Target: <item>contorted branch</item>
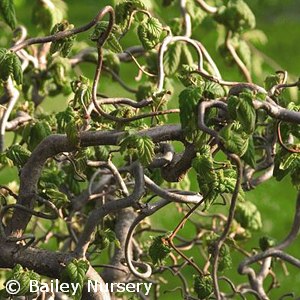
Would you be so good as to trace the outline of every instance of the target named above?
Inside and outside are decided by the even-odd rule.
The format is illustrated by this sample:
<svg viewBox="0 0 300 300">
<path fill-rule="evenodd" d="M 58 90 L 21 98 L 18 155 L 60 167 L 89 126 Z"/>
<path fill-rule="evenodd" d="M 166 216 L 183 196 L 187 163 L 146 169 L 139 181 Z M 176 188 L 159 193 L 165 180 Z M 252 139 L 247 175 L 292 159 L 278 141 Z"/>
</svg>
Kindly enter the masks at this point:
<svg viewBox="0 0 300 300">
<path fill-rule="evenodd" d="M 72 146 L 66 136 L 62 135 L 52 135 L 47 138 L 35 149 L 30 158 L 21 171 L 20 180 L 20 188 L 18 202 L 20 204 L 31 209 L 33 208 L 35 202 L 34 197 L 37 193 L 37 183 L 46 160 L 62 152 L 71 152 L 77 149 L 73 146 Z M 92 131 L 90 132 L 82 132 L 80 136 L 80 143 L 81 147 L 85 147 L 99 145 L 117 145 L 124 132 L 116 131 Z M 141 135 L 146 135 L 152 138 L 154 142 L 158 142 L 170 140 L 182 140 L 182 131 L 178 125 L 167 125 L 165 126 L 157 127 L 146 130 L 140 132 Z M 30 221 L 31 215 L 19 211 L 15 211 L 10 222 L 8 224 L 6 230 L 7 235 L 21 236 L 29 221 Z"/>
</svg>

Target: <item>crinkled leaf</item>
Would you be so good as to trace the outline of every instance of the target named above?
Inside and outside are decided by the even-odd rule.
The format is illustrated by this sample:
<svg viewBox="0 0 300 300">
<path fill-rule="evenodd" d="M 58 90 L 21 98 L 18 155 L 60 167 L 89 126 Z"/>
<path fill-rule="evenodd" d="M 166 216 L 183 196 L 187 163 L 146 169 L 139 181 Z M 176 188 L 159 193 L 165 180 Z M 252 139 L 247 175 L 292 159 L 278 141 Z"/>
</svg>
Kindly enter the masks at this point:
<svg viewBox="0 0 300 300">
<path fill-rule="evenodd" d="M 56 189 L 46 189 L 45 193 L 50 200 L 55 206 L 59 209 L 66 206 L 70 202 L 68 198 L 65 194 L 61 192 Z"/>
<path fill-rule="evenodd" d="M 78 283 L 79 287 L 77 291 L 75 296 L 73 296 L 75 300 L 80 300 L 81 298 L 83 286 L 87 279 L 86 274 L 89 268 L 89 262 L 86 260 L 82 259 L 76 260 L 78 259 L 74 259 L 68 263 L 63 271 L 61 275 L 62 282 Z M 70 293 L 74 292 L 70 290 Z"/>
<path fill-rule="evenodd" d="M 249 138 L 249 137 L 246 133 L 237 131 L 233 128 L 233 124 L 229 124 L 221 129 L 219 132 L 219 136 L 225 147 L 228 151 L 236 154 L 240 156 L 243 156 L 246 152 L 248 148 Z"/>
<path fill-rule="evenodd" d="M 16 144 L 14 145 L 12 145 L 7 151 L 7 157 L 12 160 L 15 166 L 19 167 L 23 167 L 31 155 L 31 152 L 25 148 L 20 145 Z"/>
<path fill-rule="evenodd" d="M 0 0 L 0 13 L 2 16 L 6 24 L 10 26 L 10 28 L 14 30 L 16 27 L 17 23 L 15 11 L 14 4 L 13 0 Z"/>
<path fill-rule="evenodd" d="M 264 236 L 259 239 L 259 246 L 262 251 L 266 251 L 268 249 L 275 246 L 277 244 L 277 240 L 271 237 L 267 236 Z"/>
<path fill-rule="evenodd" d="M 238 46 L 236 50 L 238 55 L 241 59 L 248 69 L 251 69 L 251 63 L 252 59 L 251 56 L 251 52 L 250 48 L 247 43 L 243 40 L 240 40 Z"/>
<path fill-rule="evenodd" d="M 181 125 L 184 130 L 193 130 L 198 126 L 196 125 L 197 119 L 197 106 L 202 96 L 202 88 L 200 87 L 195 87 L 191 86 L 184 90 L 179 94 L 179 99 L 180 119 Z"/>
<path fill-rule="evenodd" d="M 214 99 L 219 98 L 224 96 L 224 90 L 220 84 L 209 81 L 205 81 L 202 86 L 203 92 L 203 96 L 206 98 L 210 99 Z"/>
<path fill-rule="evenodd" d="M 239 202 L 236 207 L 235 215 L 235 219 L 240 223 L 243 228 L 251 230 L 258 230 L 262 228 L 262 222 L 260 213 L 257 208 L 253 203 L 249 201 L 244 201 L 246 202 Z"/>
<path fill-rule="evenodd" d="M 143 1 L 137 0 L 124 0 L 126 1 L 121 1 L 116 5 L 115 10 L 116 18 L 116 22 L 122 29 L 126 28 L 130 19 L 130 15 L 131 15 L 133 11 L 141 9 L 141 10 L 145 10 L 147 9 Z"/>
<path fill-rule="evenodd" d="M 213 281 L 211 275 L 196 275 L 198 276 L 194 276 L 194 289 L 199 299 L 208 299 L 208 298 L 213 292 Z"/>
<path fill-rule="evenodd" d="M 215 20 L 220 23 L 224 25 L 229 29 L 235 32 L 242 32 L 246 30 L 253 29 L 256 24 L 255 17 L 253 13 L 247 4 L 242 0 L 229 0 L 226 5 L 219 7 L 217 12 L 214 16 Z"/>
<path fill-rule="evenodd" d="M 68 106 L 65 111 L 60 112 L 55 115 L 57 122 L 57 132 L 60 133 L 65 133 L 67 124 L 71 122 L 75 117 L 75 116 L 74 112 L 70 106 Z"/>
<path fill-rule="evenodd" d="M 249 140 L 248 147 L 245 153 L 241 158 L 250 166 L 253 168 L 255 168 L 256 164 L 255 155 L 255 149 L 252 136 L 251 138 L 250 136 Z"/>
<path fill-rule="evenodd" d="M 32 126 L 28 143 L 28 147 L 30 151 L 33 151 L 42 140 L 51 134 L 52 131 L 50 125 L 45 121 L 43 120 L 36 123 L 36 124 Z"/>
<path fill-rule="evenodd" d="M 149 251 L 149 255 L 152 260 L 153 264 L 156 264 L 154 265 L 161 263 L 167 258 L 171 251 L 171 249 L 162 239 L 166 237 L 162 235 L 163 236 L 158 236 L 154 238 L 153 239 L 148 251 Z"/>
<path fill-rule="evenodd" d="M 6 49 L 2 48 L 1 47 L 0 58 L 0 79 L 4 81 L 8 80 L 9 76 L 12 76 L 14 80 L 15 80 L 17 84 L 22 84 L 23 79 L 23 75 L 21 62 L 17 55 L 13 52 L 7 51 Z"/>
<path fill-rule="evenodd" d="M 67 7 L 63 0 L 35 0 L 35 5 L 33 9 L 32 21 L 46 33 L 49 33 L 54 26 L 56 24 L 60 22 L 65 18 L 66 14 Z"/>
<path fill-rule="evenodd" d="M 117 30 L 116 26 L 115 26 L 105 42 L 104 45 L 106 47 L 110 50 L 115 53 L 122 53 L 123 51 L 122 47 L 119 42 L 116 36 Z M 93 32 L 90 37 L 92 41 L 98 41 L 101 36 L 106 32 L 109 25 L 109 22 L 107 21 L 100 21 L 95 27 Z"/>
<path fill-rule="evenodd" d="M 176 72 L 178 68 L 180 63 L 180 59 L 181 55 L 182 45 L 181 43 L 176 42 L 171 45 L 168 48 L 164 56 L 163 64 L 166 75 L 172 75 Z"/>
<path fill-rule="evenodd" d="M 232 119 L 240 122 L 242 126 L 244 131 L 249 134 L 253 133 L 255 129 L 256 117 L 256 111 L 254 107 L 252 97 L 253 99 L 253 95 L 250 91 L 246 90 L 244 91 L 246 92 L 242 92 L 237 96 L 229 96 L 227 100 L 228 108 L 229 113 Z"/>
<path fill-rule="evenodd" d="M 67 57 L 71 50 L 73 45 L 76 38 L 75 34 L 66 38 L 54 41 L 51 44 L 50 50 L 50 54 L 53 54 L 57 52 L 60 52 L 61 56 L 66 57 Z M 52 35 L 68 30 L 70 30 L 74 28 L 74 24 L 69 24 L 68 21 L 64 21 L 56 24 L 53 28 L 51 32 Z"/>
<path fill-rule="evenodd" d="M 264 83 L 265 87 L 266 90 L 270 90 L 273 86 L 277 85 L 281 82 L 281 78 L 279 74 L 275 74 L 277 75 L 268 75 L 265 79 Z"/>
<path fill-rule="evenodd" d="M 138 27 L 138 36 L 143 46 L 146 50 L 149 50 L 153 48 L 159 43 L 161 34 L 162 32 L 162 26 L 158 19 L 154 18 L 155 17 L 150 17 L 145 21 L 141 23 Z"/>
<path fill-rule="evenodd" d="M 41 279 L 39 275 L 33 271 L 31 270 L 25 270 L 20 264 L 16 264 L 11 273 L 4 284 L 4 287 L 8 281 L 13 280 L 17 281 L 20 285 L 20 289 L 15 296 L 22 296 L 26 295 L 26 296 L 30 295 L 30 281 L 33 280 L 40 281 Z M 3 294 L 1 290 L 1 295 L 4 295 L 6 299 L 6 297 L 11 297 L 11 294 L 8 294 L 5 290 Z"/>
<path fill-rule="evenodd" d="M 120 141 L 119 145 L 121 146 L 120 151 L 123 152 L 128 149 L 135 149 L 138 158 L 142 164 L 146 166 L 150 164 L 152 162 L 154 155 L 154 144 L 150 137 L 145 136 L 141 136 L 134 134 L 129 134 Z"/>
</svg>

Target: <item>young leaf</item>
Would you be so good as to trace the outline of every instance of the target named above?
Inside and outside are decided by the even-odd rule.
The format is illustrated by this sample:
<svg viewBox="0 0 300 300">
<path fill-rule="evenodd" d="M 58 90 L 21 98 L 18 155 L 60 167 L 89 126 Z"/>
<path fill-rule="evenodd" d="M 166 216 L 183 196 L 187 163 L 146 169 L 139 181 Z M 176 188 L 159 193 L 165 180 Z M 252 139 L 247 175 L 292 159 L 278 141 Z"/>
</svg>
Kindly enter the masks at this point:
<svg viewBox="0 0 300 300">
<path fill-rule="evenodd" d="M 199 299 L 203 300 L 204 299 L 208 299 L 208 298 L 213 292 L 213 281 L 211 275 L 196 275 L 198 276 L 194 276 L 194 289 Z"/>
<path fill-rule="evenodd" d="M 181 52 L 182 48 L 182 44 L 177 42 L 175 42 L 175 43 L 169 46 L 164 56 L 163 64 L 166 75 L 173 75 L 177 70 L 179 66 L 180 62 Z"/>
<path fill-rule="evenodd" d="M 253 13 L 247 4 L 242 0 L 229 0 L 225 6 L 221 6 L 218 10 L 214 17 L 216 21 L 224 25 L 229 29 L 235 32 L 242 32 L 246 30 L 253 29 L 256 24 L 255 17 Z"/>
<path fill-rule="evenodd" d="M 150 137 L 145 136 L 141 136 L 133 134 L 129 134 L 129 135 L 122 139 L 119 145 L 121 146 L 120 151 L 123 152 L 127 149 L 134 149 L 136 152 L 141 163 L 146 166 L 150 164 L 152 162 L 154 155 L 154 144 Z"/>
<path fill-rule="evenodd" d="M 76 38 L 75 34 L 66 38 L 54 41 L 51 44 L 50 50 L 50 54 L 53 54 L 57 52 L 60 52 L 61 56 L 66 57 L 67 57 L 71 50 L 73 45 Z M 70 30 L 74 28 L 74 24 L 69 24 L 68 21 L 64 21 L 56 24 L 53 28 L 51 32 L 52 35 L 57 34 L 55 33 L 62 32 L 68 30 Z"/>
<path fill-rule="evenodd" d="M 248 201 L 244 202 L 239 202 L 236 207 L 235 216 L 236 221 L 240 223 L 243 228 L 253 231 L 258 230 L 262 228 L 262 222 L 260 213 L 257 208 L 252 202 Z"/>
<path fill-rule="evenodd" d="M 161 240 L 166 236 L 161 235 L 154 238 L 153 239 L 148 251 L 149 251 L 149 255 L 152 260 L 153 264 L 156 264 L 154 265 L 161 263 L 167 258 L 171 251 L 171 248 Z"/>
<path fill-rule="evenodd" d="M 54 26 L 56 24 L 62 21 L 63 19 L 66 15 L 66 4 L 61 0 L 35 0 L 35 5 L 33 9 L 32 20 L 32 22 L 42 29 L 45 33 L 49 33 Z"/>
<path fill-rule="evenodd" d="M 197 153 L 197 156 L 193 159 L 192 164 L 193 169 L 196 171 L 198 184 L 200 191 L 203 195 L 203 197 L 207 198 L 207 204 L 209 205 L 217 196 L 217 187 L 219 186 L 218 177 L 215 170 L 214 171 L 213 161 L 210 153 L 206 152 L 208 153 L 201 154 Z"/>
<path fill-rule="evenodd" d="M 12 30 L 14 30 L 16 27 L 17 22 L 16 17 L 14 5 L 13 0 L 0 0 L 0 13 L 2 16 L 7 25 L 9 25 Z"/>
<path fill-rule="evenodd" d="M 241 157 L 244 161 L 246 163 L 253 168 L 255 168 L 256 164 L 255 155 L 255 148 L 254 146 L 253 137 L 250 137 L 249 140 L 248 147 L 244 155 Z"/>
<path fill-rule="evenodd" d="M 138 36 L 143 46 L 146 50 L 149 50 L 153 48 L 159 43 L 161 34 L 162 32 L 162 26 L 158 19 L 154 18 L 155 17 L 150 17 L 145 21 L 141 23 L 138 27 Z"/>
<path fill-rule="evenodd" d="M 80 143 L 80 134 L 78 125 L 75 119 L 72 119 L 66 126 L 65 130 L 69 141 L 71 145 L 72 145 L 75 147 L 79 147 Z"/>
<path fill-rule="evenodd" d="M 42 120 L 42 121 L 37 122 L 31 129 L 30 135 L 28 143 L 28 149 L 31 151 L 33 151 L 41 141 L 52 133 L 52 131 L 50 126 L 47 121 Z"/>
<path fill-rule="evenodd" d="M 29 296 L 30 294 L 30 281 L 33 280 L 40 281 L 41 279 L 39 275 L 33 271 L 31 270 L 25 270 L 20 264 L 16 264 L 12 271 L 11 275 L 9 276 L 4 284 L 4 286 L 5 286 L 7 282 L 13 280 L 18 282 L 20 287 L 19 291 L 15 294 L 13 295 L 18 296 L 25 296 L 23 295 Z M 9 294 L 5 291 L 3 294 L 1 290 L 1 296 L 4 295 L 5 299 L 11 297 L 11 294 Z"/>
<path fill-rule="evenodd" d="M 7 157 L 13 161 L 14 165 L 20 168 L 21 166 L 22 168 L 29 158 L 31 154 L 31 152 L 25 148 L 20 145 L 16 144 L 14 145 L 12 145 L 7 151 Z"/>
<path fill-rule="evenodd" d="M 50 200 L 55 206 L 59 209 L 63 207 L 67 207 L 65 206 L 69 204 L 69 202 L 70 202 L 68 198 L 65 194 L 61 192 L 56 189 L 47 189 L 45 192 L 45 193 Z"/>
<path fill-rule="evenodd" d="M 277 240 L 271 237 L 267 236 L 264 236 L 259 239 L 259 246 L 262 251 L 266 251 L 268 249 L 275 246 L 277 244 Z"/>
<path fill-rule="evenodd" d="M 203 96 L 206 98 L 210 99 L 214 99 L 218 98 L 223 97 L 225 93 L 224 90 L 220 84 L 208 81 L 205 81 L 202 86 L 203 92 Z"/>
<path fill-rule="evenodd" d="M 236 130 L 233 126 L 233 124 L 229 124 L 221 129 L 219 132 L 219 136 L 225 147 L 228 151 L 236 154 L 240 156 L 243 156 L 246 152 L 248 148 L 249 138 L 249 137 L 246 133 Z"/>
<path fill-rule="evenodd" d="M 240 122 L 243 128 L 244 132 L 248 133 L 249 134 L 253 133 L 255 129 L 256 117 L 256 111 L 254 107 L 252 97 L 253 99 L 253 95 L 251 91 L 245 90 L 245 92 L 241 92 L 238 96 L 229 96 L 227 100 L 228 108 L 229 113 L 232 119 Z"/>
<path fill-rule="evenodd" d="M 117 238 L 115 232 L 108 228 L 104 230 L 100 230 L 96 232 L 95 239 L 94 243 L 98 246 L 101 251 L 109 246 L 109 244 L 114 243 L 116 247 L 120 249 L 121 247 L 120 242 Z"/>
<path fill-rule="evenodd" d="M 126 29 L 130 19 L 130 15 L 131 15 L 133 11 L 140 10 L 145 10 L 147 9 L 143 1 L 137 0 L 126 0 L 118 3 L 115 8 L 116 18 L 116 23 L 123 29 L 121 30 Z"/>
<path fill-rule="evenodd" d="M 107 39 L 104 45 L 107 46 L 108 49 L 115 53 L 119 53 L 123 52 L 122 46 L 120 44 L 116 36 L 117 31 L 117 27 L 115 26 Z M 109 25 L 109 22 L 105 21 L 101 21 L 95 26 L 94 31 L 90 37 L 91 40 L 97 42 L 104 32 L 106 32 L 107 29 Z"/>
<path fill-rule="evenodd" d="M 75 296 L 73 296 L 75 300 L 80 300 L 81 298 L 83 286 L 87 279 L 86 274 L 89 268 L 89 262 L 86 260 L 82 259 L 76 260 L 78 259 L 73 259 L 73 260 L 69 262 L 63 271 L 61 275 L 61 281 L 63 282 L 78 283 L 79 287 L 77 291 Z M 71 289 L 70 292 L 72 292 Z"/>
<path fill-rule="evenodd" d="M 75 118 L 75 114 L 71 107 L 69 105 L 66 110 L 61 112 L 57 113 L 55 117 L 56 117 L 57 123 L 57 132 L 60 133 L 66 133 L 66 126 Z"/>
<path fill-rule="evenodd" d="M 21 62 L 17 55 L 13 52 L 7 51 L 6 49 L 2 48 L 1 47 L 0 58 L 0 79 L 4 81 L 8 80 L 9 76 L 12 76 L 14 80 L 15 80 L 17 84 L 22 84 L 23 78 L 23 74 L 22 69 Z"/>
<path fill-rule="evenodd" d="M 88 78 L 85 77 L 81 75 L 78 80 L 72 81 L 71 84 L 72 89 L 75 95 L 72 103 L 72 107 L 75 109 L 82 107 L 86 108 L 89 104 L 91 100 L 92 96 L 91 86 Z"/>
<path fill-rule="evenodd" d="M 180 119 L 181 125 L 183 129 L 189 131 L 189 130 L 193 130 L 197 127 L 196 123 L 197 117 L 197 106 L 202 96 L 202 88 L 200 87 L 195 87 L 191 86 L 184 90 L 179 94 L 179 99 Z"/>
</svg>

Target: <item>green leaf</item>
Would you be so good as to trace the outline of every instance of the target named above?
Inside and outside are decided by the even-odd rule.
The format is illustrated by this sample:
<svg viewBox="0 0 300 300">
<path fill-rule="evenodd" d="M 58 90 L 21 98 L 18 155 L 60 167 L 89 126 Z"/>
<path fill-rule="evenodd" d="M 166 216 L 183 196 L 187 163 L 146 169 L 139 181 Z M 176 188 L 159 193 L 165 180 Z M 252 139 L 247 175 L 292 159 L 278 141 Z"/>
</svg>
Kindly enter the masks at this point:
<svg viewBox="0 0 300 300">
<path fill-rule="evenodd" d="M 100 250 L 102 250 L 106 249 L 109 245 L 109 244 L 114 243 L 116 247 L 120 249 L 121 247 L 120 242 L 117 238 L 115 232 L 108 228 L 104 230 L 98 230 L 96 233 L 94 242 Z"/>
<path fill-rule="evenodd" d="M 232 119 L 240 122 L 242 126 L 244 131 L 249 134 L 253 133 L 255 129 L 256 119 L 256 111 L 253 104 L 253 95 L 251 91 L 247 90 L 244 91 L 246 92 L 242 92 L 237 96 L 229 96 L 227 100 L 228 108 L 229 113 Z"/>
<path fill-rule="evenodd" d="M 250 166 L 253 168 L 257 167 L 256 166 L 255 151 L 255 149 L 253 139 L 253 137 L 250 137 L 249 140 L 248 147 L 245 153 L 241 158 Z"/>
<path fill-rule="evenodd" d="M 192 27 L 195 28 L 199 26 L 202 22 L 206 16 L 207 14 L 198 6 L 194 0 L 186 0 L 186 9 L 191 18 L 192 22 Z"/>
<path fill-rule="evenodd" d="M 155 86 L 150 82 L 146 82 L 140 85 L 139 84 L 136 94 L 136 98 L 139 102 L 140 101 L 144 99 L 150 99 L 155 91 Z"/>
<path fill-rule="evenodd" d="M 78 259 L 73 259 L 73 260 L 69 262 L 63 271 L 61 275 L 61 281 L 63 282 L 78 283 L 79 287 L 77 291 L 75 296 L 73 296 L 75 300 L 79 300 L 81 299 L 82 291 L 84 285 L 87 280 L 86 274 L 89 268 L 89 262 L 86 260 L 82 259 L 76 260 Z M 71 294 L 74 291 L 70 291 Z"/>
<path fill-rule="evenodd" d="M 264 236 L 259 239 L 259 246 L 262 251 L 266 251 L 268 249 L 275 246 L 277 244 L 277 240 L 271 237 L 267 236 Z"/>
<path fill-rule="evenodd" d="M 63 0 L 35 0 L 35 4 L 33 8 L 32 21 L 36 26 L 41 28 L 46 34 L 50 33 L 51 29 L 53 28 L 55 24 L 62 22 L 66 15 L 67 6 L 66 5 Z"/>
<path fill-rule="evenodd" d="M 162 34 L 162 26 L 158 19 L 153 17 L 151 17 L 147 19 L 148 20 L 142 22 L 138 27 L 138 36 L 143 46 L 146 50 L 149 50 L 153 48 L 159 43 L 161 34 Z"/>
<path fill-rule="evenodd" d="M 219 7 L 217 12 L 214 16 L 215 20 L 220 23 L 224 25 L 229 29 L 235 32 L 242 32 L 246 30 L 253 29 L 256 24 L 255 17 L 253 13 L 247 4 L 242 0 L 229 0 L 226 5 Z"/>
<path fill-rule="evenodd" d="M 107 50 L 108 51 L 104 51 L 103 56 L 103 64 L 108 68 L 117 74 L 119 74 L 120 68 L 120 60 L 118 56 L 118 55 L 111 51 Z"/>
<path fill-rule="evenodd" d="M 249 138 L 249 137 L 246 133 L 242 132 L 239 131 L 234 128 L 233 124 L 229 124 L 221 129 L 219 132 L 219 136 L 225 147 L 228 151 L 236 154 L 240 156 L 243 156 L 246 152 L 248 148 Z"/>
<path fill-rule="evenodd" d="M 49 72 L 50 71 L 54 81 L 57 86 L 62 87 L 69 85 L 69 78 L 68 74 L 71 70 L 71 67 L 69 59 L 57 56 L 47 62 L 49 63 L 48 67 Z"/>
<path fill-rule="evenodd" d="M 115 9 L 116 19 L 116 23 L 123 29 L 125 29 L 129 23 L 130 17 L 133 11 L 140 10 L 147 10 L 147 8 L 143 2 L 139 0 L 124 0 L 126 1 L 121 1 L 116 5 Z"/>
<path fill-rule="evenodd" d="M 189 65 L 185 64 L 181 66 L 181 69 L 177 76 L 178 78 L 185 87 L 194 86 L 202 86 L 203 82 L 203 81 L 200 75 L 192 72 L 196 70 L 197 68 L 192 65 Z"/>
<path fill-rule="evenodd" d="M 86 110 L 91 101 L 92 95 L 92 90 L 89 79 L 81 75 L 78 80 L 72 81 L 71 84 L 72 89 L 75 95 L 72 104 L 72 106 L 75 110 L 83 107 L 85 111 Z"/>
<path fill-rule="evenodd" d="M 17 281 L 20 285 L 20 289 L 15 296 L 28 296 L 31 294 L 30 291 L 30 281 L 33 280 L 40 282 L 41 279 L 39 275 L 31 270 L 25 270 L 20 264 L 16 264 L 11 273 L 4 284 L 4 287 L 8 281 L 13 280 Z M 10 297 L 12 295 L 7 293 L 5 289 L 0 291 L 0 296 L 1 296 L 5 297 L 5 299 Z"/>
<path fill-rule="evenodd" d="M 191 52 L 186 44 L 182 44 L 181 49 L 181 54 L 180 63 L 181 65 L 184 64 L 191 66 L 194 64 L 194 59 Z"/>
<path fill-rule="evenodd" d="M 0 13 L 2 16 L 6 24 L 13 30 L 16 28 L 17 23 L 14 5 L 13 0 L 0 0 Z"/>
<path fill-rule="evenodd" d="M 75 114 L 73 110 L 70 106 L 68 106 L 65 111 L 60 112 L 55 115 L 57 122 L 57 132 L 60 133 L 66 133 L 66 128 L 68 123 L 69 124 L 75 118 Z"/>
<path fill-rule="evenodd" d="M 249 201 L 244 201 L 246 202 L 239 202 L 236 207 L 235 216 L 236 221 L 240 223 L 242 227 L 249 230 L 254 231 L 258 230 L 262 228 L 262 222 L 260 213 L 257 208 L 253 203 Z"/>
<path fill-rule="evenodd" d="M 13 52 L 7 50 L 3 48 L 1 48 L 0 55 L 0 79 L 4 81 L 8 80 L 9 76 L 12 76 L 14 80 L 15 80 L 17 84 L 22 84 L 23 79 L 23 75 L 21 62 L 17 55 Z"/>
<path fill-rule="evenodd" d="M 163 238 L 165 238 L 165 236 L 161 235 L 162 236 L 158 236 L 152 239 L 152 242 L 150 246 L 148 251 L 149 253 L 149 255 L 152 261 L 155 265 L 163 262 L 169 255 L 171 251 L 171 249 L 165 242 L 164 244 Z"/>
<path fill-rule="evenodd" d="M 117 31 L 117 27 L 115 26 L 114 26 L 112 31 L 109 35 L 107 39 L 104 44 L 108 49 L 115 53 L 122 53 L 123 51 L 122 47 L 119 42 L 116 36 Z M 95 26 L 94 31 L 91 35 L 90 38 L 92 41 L 96 41 L 97 42 L 104 32 L 106 32 L 109 25 L 109 22 L 107 21 L 101 21 Z"/>
<path fill-rule="evenodd" d="M 219 185 L 218 179 L 218 175 L 214 169 L 212 157 L 208 149 L 208 153 L 201 154 L 197 153 L 197 156 L 193 159 L 192 164 L 193 169 L 196 171 L 198 184 L 201 193 L 207 200 L 208 206 L 217 196 L 217 190 L 216 190 Z"/>
<path fill-rule="evenodd" d="M 163 64 L 166 75 L 173 75 L 177 70 L 179 66 L 180 62 L 181 52 L 182 48 L 182 44 L 177 42 L 176 42 L 171 45 L 168 48 L 164 56 Z"/>
<path fill-rule="evenodd" d="M 252 59 L 251 54 L 251 50 L 247 43 L 243 40 L 240 40 L 238 44 L 237 51 L 238 56 L 239 56 L 248 69 L 252 69 L 251 68 L 252 62 L 251 64 Z"/>
<path fill-rule="evenodd" d="M 16 144 L 14 145 L 12 145 L 7 151 L 7 157 L 12 160 L 15 166 L 19 167 L 23 167 L 31 155 L 31 152 L 25 148 L 20 145 Z"/>
<path fill-rule="evenodd" d="M 202 88 L 200 87 L 195 87 L 191 86 L 184 90 L 179 94 L 179 98 L 180 120 L 182 128 L 183 129 L 189 131 L 197 128 L 197 106 L 202 96 Z"/>
<path fill-rule="evenodd" d="M 79 147 L 80 143 L 80 133 L 79 129 L 78 124 L 75 119 L 72 119 L 66 126 L 65 130 L 69 141 L 71 145 L 75 147 Z"/>
<path fill-rule="evenodd" d="M 213 281 L 211 275 L 196 275 L 198 276 L 194 276 L 194 289 L 199 299 L 208 299 L 208 298 L 213 292 Z"/>
<path fill-rule="evenodd" d="M 148 165 L 152 162 L 154 155 L 154 144 L 150 137 L 145 136 L 141 136 L 134 134 L 129 134 L 122 139 L 119 144 L 121 153 L 128 149 L 134 149 L 137 155 L 137 157 L 143 165 L 147 166 Z"/>
<path fill-rule="evenodd" d="M 46 189 L 45 193 L 50 200 L 55 206 L 59 209 L 63 207 L 66 207 L 70 202 L 68 198 L 65 194 L 61 192 L 56 189 Z"/>
<path fill-rule="evenodd" d="M 223 87 L 220 84 L 209 81 L 205 81 L 202 86 L 203 91 L 203 95 L 205 98 L 212 99 L 220 98 L 224 96 L 225 94 Z"/>
<path fill-rule="evenodd" d="M 274 169 L 273 174 L 277 181 L 281 181 L 285 176 L 291 172 L 293 173 L 297 171 L 300 167 L 300 154 L 298 153 L 292 153 L 288 152 L 284 149 L 280 149 L 276 154 L 275 156 L 274 163 Z"/>
<path fill-rule="evenodd" d="M 51 135 L 52 131 L 50 126 L 47 122 L 43 120 L 36 123 L 31 129 L 30 135 L 28 143 L 28 148 L 31 152 L 32 151 L 37 147 L 40 142 L 48 136 Z"/>
<path fill-rule="evenodd" d="M 280 74 L 275 74 L 277 75 L 268 75 L 265 79 L 264 84 L 265 88 L 267 91 L 271 89 L 273 86 L 278 85 L 281 81 L 281 79 Z"/>
<path fill-rule="evenodd" d="M 71 50 L 73 45 L 76 38 L 75 34 L 66 38 L 54 41 L 51 44 L 50 50 L 50 54 L 52 55 L 57 52 L 60 52 L 61 56 L 66 57 L 68 56 Z M 74 24 L 69 24 L 68 21 L 63 21 L 63 22 L 55 24 L 51 32 L 52 35 L 65 31 L 70 30 L 74 28 Z"/>
</svg>

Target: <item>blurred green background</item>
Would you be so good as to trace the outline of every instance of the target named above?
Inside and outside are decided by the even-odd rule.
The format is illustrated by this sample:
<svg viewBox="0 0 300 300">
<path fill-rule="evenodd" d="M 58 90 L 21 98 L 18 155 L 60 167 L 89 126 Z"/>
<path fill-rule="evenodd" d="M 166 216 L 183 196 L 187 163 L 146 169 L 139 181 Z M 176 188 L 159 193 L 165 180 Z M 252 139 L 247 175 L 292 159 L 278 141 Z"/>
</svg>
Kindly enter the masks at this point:
<svg viewBox="0 0 300 300">
<path fill-rule="evenodd" d="M 265 61 L 273 61 L 290 74 L 298 77 L 300 68 L 300 53 L 299 49 L 300 27 L 300 0 L 248 0 L 247 2 L 257 17 L 257 28 L 262 30 L 267 38 L 266 43 L 257 45 L 258 49 L 268 56 L 261 58 Z M 261 185 L 254 191 L 247 193 L 247 199 L 251 200 L 260 208 L 263 221 L 263 232 L 254 233 L 250 242 L 246 243 L 245 248 L 250 251 L 258 246 L 258 239 L 266 233 L 280 241 L 286 236 L 292 223 L 294 211 L 296 192 L 288 178 L 281 182 L 271 180 Z M 76 0 L 65 1 L 69 7 L 68 13 L 69 21 L 78 26 L 88 22 L 94 17 L 97 11 L 105 5 L 114 3 L 114 1 Z M 207 48 L 217 63 L 224 78 L 230 80 L 241 79 L 235 68 L 228 68 L 223 62 L 216 50 L 217 33 L 204 24 L 197 31 L 196 36 Z M 274 262 L 275 271 L 278 271 L 278 279 L 281 286 L 270 293 L 270 299 L 277 299 L 282 295 L 291 291 L 295 293 L 295 298 L 300 297 L 300 272 L 293 267 L 287 266 L 290 275 L 285 277 L 281 263 Z M 31 14 L 32 6 L 35 1 L 15 0 L 18 19 L 29 28 L 29 34 L 33 36 L 39 33 L 35 25 L 31 23 Z M 154 227 L 172 230 L 181 217 L 176 210 L 168 207 L 153 218 Z M 106 77 L 101 80 L 100 91 L 111 96 L 132 96 Z M 179 16 L 179 9 L 162 9 L 159 0 L 155 1 L 146 1 L 150 7 L 155 7 L 162 20 L 175 16 Z M 52 111 L 63 110 L 68 100 L 58 97 L 47 99 L 42 107 Z M 138 84 L 132 80 L 138 72 L 134 64 L 121 69 L 121 76 L 131 87 Z M 5 184 L 16 178 L 17 172 L 14 168 L 6 172 L 0 171 L 0 183 Z M 225 274 L 236 282 L 241 282 L 245 279 L 237 274 L 236 270 L 232 269 Z M 299 240 L 289 247 L 288 252 L 299 257 Z M 265 65 L 261 75 L 255 78 L 257 83 L 262 84 L 264 75 L 273 70 Z M 136 41 L 134 35 L 124 39 L 123 47 L 135 45 Z M 161 295 L 161 299 L 179 299 L 180 295 L 178 291 L 170 294 Z M 182 236 L 191 237 L 193 233 L 193 227 L 187 225 L 182 232 Z M 170 277 L 169 283 L 162 287 L 163 291 L 174 287 L 177 279 Z M 95 68 L 91 65 L 85 65 L 82 69 L 86 75 L 92 75 Z M 234 252 L 234 267 L 242 258 L 240 254 Z M 192 269 L 186 268 L 185 274 L 189 279 L 192 275 Z M 192 182 L 191 189 L 197 190 L 196 182 Z M 175 91 L 173 106 L 177 103 L 176 95 L 179 91 Z M 4 46 L 5 41 L 0 35 L 0 45 Z M 86 39 L 89 34 L 83 34 L 79 39 Z M 190 252 L 196 257 L 200 254 Z"/>
</svg>

